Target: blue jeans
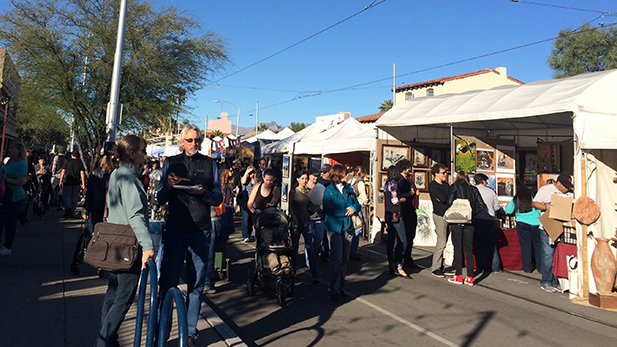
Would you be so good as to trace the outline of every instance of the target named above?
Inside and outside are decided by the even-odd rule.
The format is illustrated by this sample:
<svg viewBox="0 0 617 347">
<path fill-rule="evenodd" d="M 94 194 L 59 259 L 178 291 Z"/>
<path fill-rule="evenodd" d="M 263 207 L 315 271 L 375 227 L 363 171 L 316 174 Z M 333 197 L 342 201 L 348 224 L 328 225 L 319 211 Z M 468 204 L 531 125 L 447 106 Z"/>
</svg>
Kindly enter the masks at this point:
<svg viewBox="0 0 617 347">
<path fill-rule="evenodd" d="M 558 283 L 553 274 L 553 270 L 552 263 L 555 249 L 555 245 L 550 245 L 550 237 L 545 230 L 542 229 L 540 233 L 541 243 L 541 269 L 542 277 L 541 281 L 541 285 L 549 284 L 555 287 Z"/>
<path fill-rule="evenodd" d="M 324 237 L 324 220 L 318 220 L 316 221 L 311 221 L 311 226 L 313 231 L 314 237 L 313 248 L 315 252 L 316 258 L 321 249 L 321 245 Z M 305 250 L 305 263 L 307 267 L 310 267 L 309 257 L 306 248 Z"/>
<path fill-rule="evenodd" d="M 95 344 L 96 347 L 118 346 L 118 331 L 135 297 L 136 292 L 140 276 L 139 269 L 141 262 L 136 262 L 138 266 L 137 271 L 113 273 L 111 272 L 106 272 L 106 276 L 108 281 L 108 287 L 104 298 L 101 315 L 101 324 Z"/>
<path fill-rule="evenodd" d="M 253 224 L 253 216 L 252 214 L 246 205 L 247 204 L 241 204 L 242 226 L 241 228 L 242 232 L 242 238 L 245 239 L 250 237 L 252 232 Z"/>
<path fill-rule="evenodd" d="M 357 251 L 359 246 L 359 242 L 360 236 L 362 233 L 363 228 L 362 227 L 354 230 L 354 233 L 352 241 L 351 248 L 350 252 L 355 254 Z M 361 212 L 357 212 L 360 217 L 363 217 Z"/>
<path fill-rule="evenodd" d="M 395 223 L 391 222 L 390 218 L 386 217 L 387 225 L 388 238 L 387 243 L 387 251 L 389 266 L 391 267 L 395 267 L 403 264 L 403 254 L 407 244 L 405 225 L 403 219 L 399 217 L 399 222 Z M 395 240 L 396 242 L 396 249 L 395 246 Z"/>
<path fill-rule="evenodd" d="M 0 228 L 2 228 L 0 231 L 0 238 L 2 233 L 3 229 L 5 233 L 4 247 L 10 250 L 12 246 L 16 232 L 17 231 L 16 226 L 18 215 L 22 210 L 27 201 L 28 197 L 27 197 L 19 201 L 11 202 L 8 209 L 0 215 L 1 221 Z"/>
<path fill-rule="evenodd" d="M 305 252 L 307 253 L 312 277 L 317 279 L 319 276 L 319 272 L 317 267 L 316 254 L 316 250 L 314 247 L 315 237 L 310 219 L 298 219 L 298 224 L 292 230 L 292 246 L 293 250 L 292 261 L 292 265 L 294 273 L 297 271 L 297 263 L 300 235 L 303 236 L 305 243 Z"/>
<path fill-rule="evenodd" d="M 187 278 L 188 306 L 187 310 L 188 332 L 190 336 L 197 337 L 197 322 L 199 318 L 200 306 L 202 300 L 204 288 L 209 289 L 214 289 L 215 275 L 214 263 L 215 253 L 215 244 L 218 234 L 220 234 L 221 227 L 220 220 L 212 221 L 212 229 L 203 231 L 208 241 L 209 250 L 207 264 L 205 264 L 198 255 L 194 252 L 189 245 L 188 249 L 190 256 L 187 256 Z"/>
<path fill-rule="evenodd" d="M 327 235 L 329 239 L 330 253 L 329 257 L 330 261 L 331 282 L 330 289 L 330 294 L 335 295 L 340 294 L 345 288 L 345 281 L 346 269 L 349 257 L 352 237 L 351 233 L 347 232 L 338 233 L 330 231 L 327 231 Z"/>
<path fill-rule="evenodd" d="M 545 233 L 540 227 L 521 222 L 516 222 L 516 228 L 519 239 L 519 242 L 521 250 L 522 262 L 524 272 L 531 273 L 532 271 L 532 246 L 535 253 L 536 267 L 540 273 L 542 270 L 541 233 Z"/>
<path fill-rule="evenodd" d="M 211 245 L 210 239 L 213 233 L 211 231 L 181 231 L 168 229 L 163 236 L 163 256 L 161 264 L 161 270 L 159 282 L 159 310 L 161 309 L 165 296 L 170 289 L 177 286 L 179 281 L 180 276 L 186 253 L 190 250 L 189 254 L 193 254 L 199 259 L 195 264 L 195 281 L 194 289 L 189 291 L 190 295 L 187 298 L 187 310 L 188 322 L 195 322 L 193 325 L 189 324 L 189 334 L 195 335 L 196 323 L 199 316 L 201 303 L 203 299 L 203 290 L 206 280 L 206 275 L 204 269 L 204 263 L 208 265 Z M 210 237 L 205 236 L 208 232 Z"/>
<path fill-rule="evenodd" d="M 81 187 L 79 186 L 68 186 L 64 185 L 63 188 L 63 201 L 65 209 L 65 213 L 73 216 L 78 203 L 79 195 Z"/>
</svg>

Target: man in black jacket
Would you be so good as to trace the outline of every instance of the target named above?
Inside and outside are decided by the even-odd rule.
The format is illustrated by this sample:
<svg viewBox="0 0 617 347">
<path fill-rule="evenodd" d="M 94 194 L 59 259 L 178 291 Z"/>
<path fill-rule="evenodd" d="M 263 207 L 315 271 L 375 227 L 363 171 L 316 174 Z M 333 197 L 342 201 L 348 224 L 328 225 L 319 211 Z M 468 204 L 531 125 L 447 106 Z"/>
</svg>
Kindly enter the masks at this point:
<svg viewBox="0 0 617 347">
<path fill-rule="evenodd" d="M 183 153 L 169 158 L 165 163 L 157 196 L 158 202 L 162 205 L 168 202 L 168 216 L 163 237 L 164 250 L 159 281 L 159 301 L 161 305 L 169 289 L 178 285 L 180 274 L 187 251 L 191 251 L 193 261 L 195 265 L 196 280 L 194 286 L 187 299 L 188 303 L 187 311 L 190 343 L 194 343 L 197 336 L 196 326 L 200 311 L 200 306 L 203 299 L 203 288 L 205 284 L 205 269 L 210 257 L 210 242 L 215 242 L 210 232 L 212 228 L 210 217 L 210 207 L 220 205 L 223 200 L 220 181 L 220 171 L 214 160 L 198 153 L 203 137 L 198 127 L 192 124 L 187 124 L 180 133 L 179 143 Z"/>
</svg>

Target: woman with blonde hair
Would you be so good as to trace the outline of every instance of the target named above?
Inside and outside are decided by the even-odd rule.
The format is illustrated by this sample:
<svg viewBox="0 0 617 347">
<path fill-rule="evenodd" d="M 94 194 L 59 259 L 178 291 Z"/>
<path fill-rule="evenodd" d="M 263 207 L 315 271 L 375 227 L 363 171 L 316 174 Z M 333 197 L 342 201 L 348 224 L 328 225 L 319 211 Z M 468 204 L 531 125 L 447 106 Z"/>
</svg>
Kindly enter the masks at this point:
<svg viewBox="0 0 617 347">
<path fill-rule="evenodd" d="M 325 213 L 325 224 L 324 228 L 328 236 L 330 251 L 330 260 L 331 278 L 330 293 L 333 301 L 338 301 L 342 297 L 346 297 L 345 284 L 346 269 L 349 257 L 354 230 L 351 216 L 362 208 L 361 207 L 351 186 L 344 181 L 347 171 L 345 167 L 341 165 L 334 165 L 329 172 L 330 179 L 332 183 L 325 188 L 323 195 L 323 209 Z"/>
<path fill-rule="evenodd" d="M 0 249 L 0 255 L 10 255 L 16 231 L 16 225 L 17 219 L 27 200 L 26 194 L 23 187 L 26 182 L 27 177 L 26 150 L 24 145 L 18 142 L 14 142 L 8 146 L 6 155 L 9 159 L 7 163 L 0 168 L 0 176 L 6 185 L 5 194 L 12 194 L 10 202 L 0 207 L 0 235 L 5 232 L 4 244 Z"/>
</svg>

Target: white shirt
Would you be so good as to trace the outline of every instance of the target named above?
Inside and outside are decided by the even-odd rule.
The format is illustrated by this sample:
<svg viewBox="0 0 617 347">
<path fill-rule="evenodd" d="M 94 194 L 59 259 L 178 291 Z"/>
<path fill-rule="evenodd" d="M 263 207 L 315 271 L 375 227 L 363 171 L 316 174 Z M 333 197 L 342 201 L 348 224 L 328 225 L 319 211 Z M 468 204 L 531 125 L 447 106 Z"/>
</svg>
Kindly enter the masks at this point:
<svg viewBox="0 0 617 347">
<path fill-rule="evenodd" d="M 551 201 L 552 195 L 556 194 L 562 196 L 572 196 L 572 193 L 566 192 L 568 193 L 563 193 L 556 188 L 555 184 L 551 184 L 543 186 L 539 189 L 533 200 L 534 202 L 538 202 L 542 204 L 549 204 Z"/>
<path fill-rule="evenodd" d="M 476 185 L 476 187 L 479 191 L 485 204 L 487 208 L 480 213 L 476 218 L 483 219 L 494 219 L 496 210 L 497 212 L 501 207 L 499 203 L 497 195 L 494 190 L 484 185 Z M 491 217 L 489 218 L 485 215 L 487 214 Z"/>
</svg>

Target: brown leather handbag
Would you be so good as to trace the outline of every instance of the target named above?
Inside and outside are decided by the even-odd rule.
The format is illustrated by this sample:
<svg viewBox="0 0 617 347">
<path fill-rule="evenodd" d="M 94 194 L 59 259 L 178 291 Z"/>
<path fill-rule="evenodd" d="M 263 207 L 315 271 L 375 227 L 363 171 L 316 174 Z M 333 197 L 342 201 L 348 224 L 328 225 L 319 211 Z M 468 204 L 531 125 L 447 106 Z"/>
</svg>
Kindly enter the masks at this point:
<svg viewBox="0 0 617 347">
<path fill-rule="evenodd" d="M 87 248 L 84 261 L 94 267 L 108 271 L 127 271 L 133 267 L 140 254 L 139 249 L 140 245 L 130 225 L 124 225 L 105 222 L 95 224 L 94 232 Z"/>
</svg>

